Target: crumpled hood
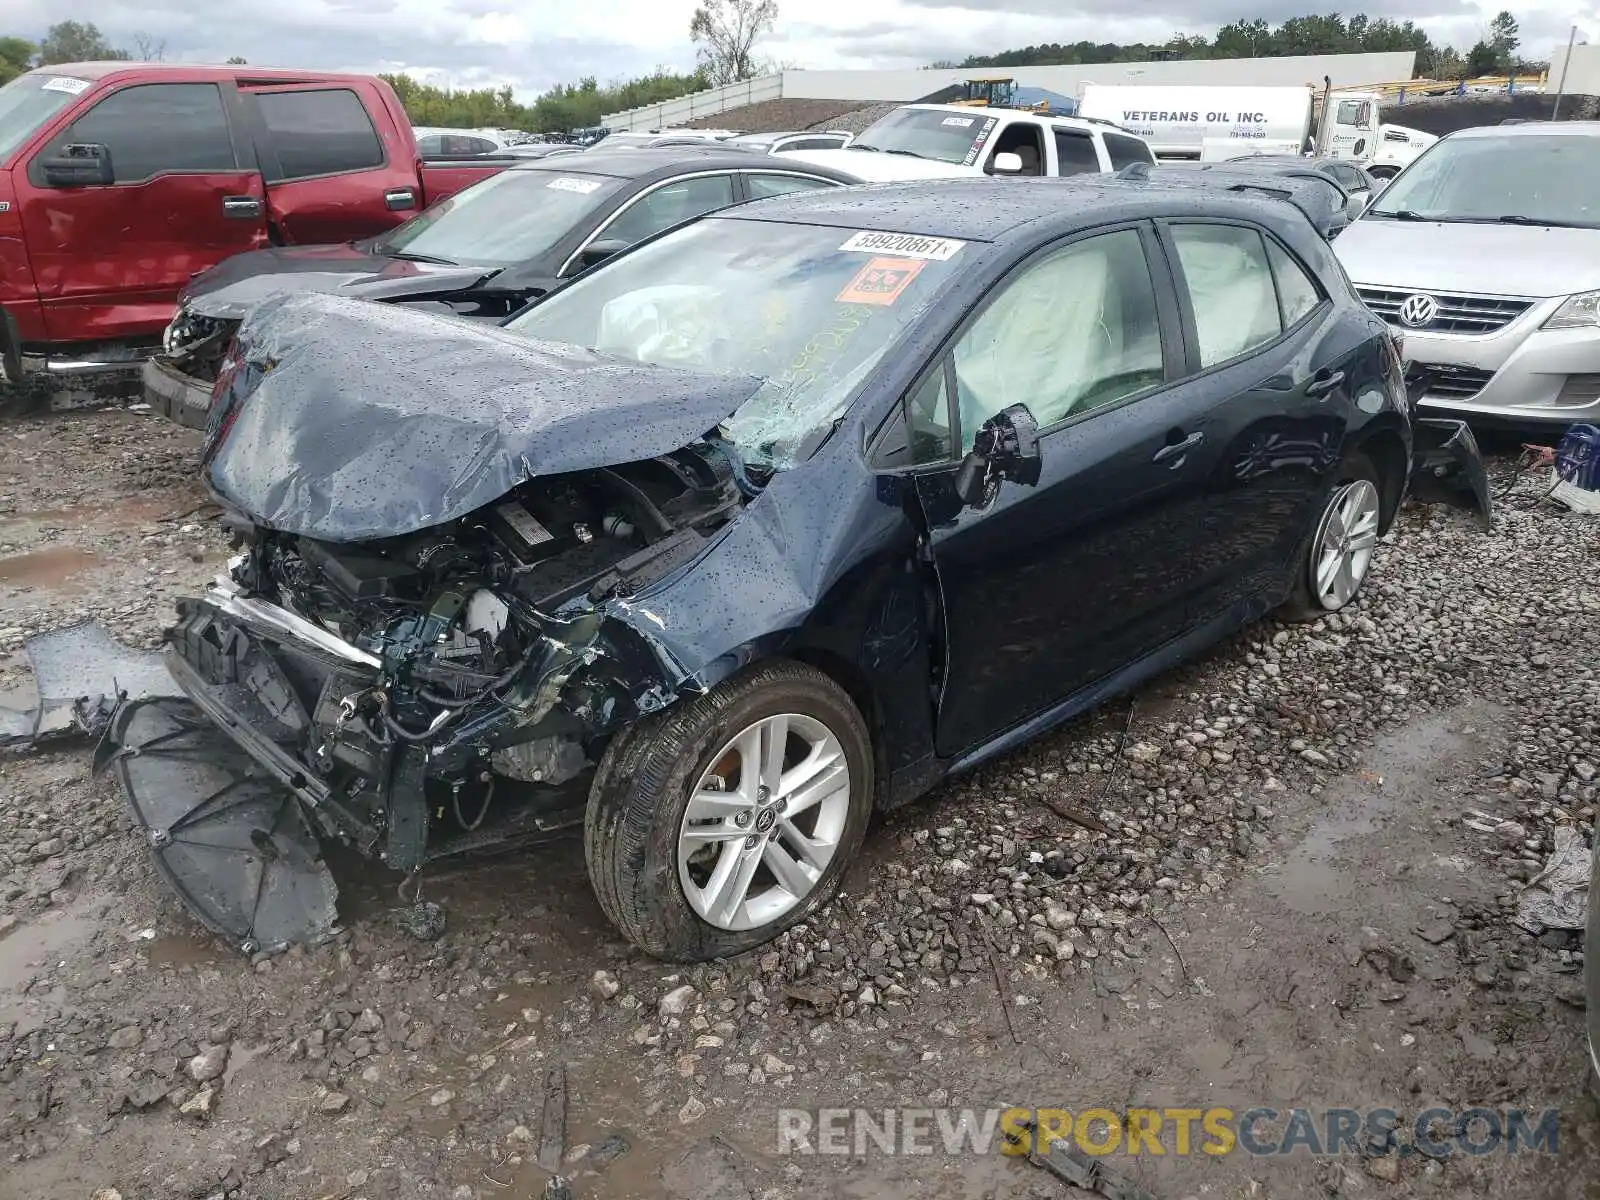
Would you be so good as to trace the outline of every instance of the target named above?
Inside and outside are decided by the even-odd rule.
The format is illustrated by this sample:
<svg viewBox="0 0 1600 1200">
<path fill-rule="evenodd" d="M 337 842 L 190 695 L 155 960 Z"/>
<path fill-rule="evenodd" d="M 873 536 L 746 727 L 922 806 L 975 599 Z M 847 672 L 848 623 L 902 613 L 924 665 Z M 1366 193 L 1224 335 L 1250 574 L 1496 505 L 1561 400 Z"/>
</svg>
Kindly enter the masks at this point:
<svg viewBox="0 0 1600 1200">
<path fill-rule="evenodd" d="M 498 274 L 500 269 L 477 266 L 445 266 L 397 259 L 369 253 L 350 244 L 280 247 L 240 253 L 195 277 L 186 287 L 179 302 L 197 315 L 221 319 L 238 319 L 258 303 L 273 295 L 313 292 L 343 295 L 366 300 L 388 300 L 453 293 L 479 285 Z"/>
<path fill-rule="evenodd" d="M 1542 298 L 1600 289 L 1600 231 L 1476 223 L 1413 222 L 1366 215 L 1349 226 L 1333 244 L 1334 253 L 1355 285 L 1426 292 L 1455 292 Z"/>
<path fill-rule="evenodd" d="M 701 439 L 759 389 L 761 380 L 656 367 L 559 343 L 533 341 L 499 329 L 439 318 L 405 308 L 313 294 L 274 298 L 254 309 L 241 326 L 212 412 L 206 452 L 206 478 L 220 497 L 264 526 L 327 541 L 357 541 L 407 534 L 467 516 L 530 478 L 620 464 L 668 453 Z"/>
</svg>

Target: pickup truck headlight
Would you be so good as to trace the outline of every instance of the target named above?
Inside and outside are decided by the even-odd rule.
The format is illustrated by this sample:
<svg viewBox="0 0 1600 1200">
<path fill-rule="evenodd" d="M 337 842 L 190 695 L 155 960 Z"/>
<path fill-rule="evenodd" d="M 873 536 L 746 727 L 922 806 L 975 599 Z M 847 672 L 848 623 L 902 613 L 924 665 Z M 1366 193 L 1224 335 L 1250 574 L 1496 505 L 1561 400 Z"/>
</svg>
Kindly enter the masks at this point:
<svg viewBox="0 0 1600 1200">
<path fill-rule="evenodd" d="M 1600 328 L 1600 291 L 1592 291 L 1569 296 L 1542 327 L 1549 330 L 1589 328 Z"/>
</svg>

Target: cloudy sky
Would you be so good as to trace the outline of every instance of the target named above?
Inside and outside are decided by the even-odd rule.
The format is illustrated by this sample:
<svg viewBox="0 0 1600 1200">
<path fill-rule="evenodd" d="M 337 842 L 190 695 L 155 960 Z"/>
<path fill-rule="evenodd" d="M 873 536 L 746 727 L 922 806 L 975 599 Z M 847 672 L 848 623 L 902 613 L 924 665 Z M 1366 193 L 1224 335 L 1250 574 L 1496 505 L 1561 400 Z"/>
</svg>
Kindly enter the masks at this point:
<svg viewBox="0 0 1600 1200">
<path fill-rule="evenodd" d="M 219 62 L 237 53 L 254 64 L 368 71 L 406 71 L 437 83 L 472 87 L 511 83 L 524 101 L 545 88 L 590 74 L 607 81 L 648 72 L 658 66 L 686 70 L 695 60 L 686 30 L 696 0 L 294 0 L 242 0 L 7 0 L 3 32 L 38 38 L 52 22 L 68 17 L 96 24 L 112 42 L 131 49 L 138 33 L 165 42 L 167 58 Z M 1372 0 L 1366 5 L 1267 0 L 1254 10 L 1234 0 L 1127 0 L 1110 7 L 1116 16 L 1097 15 L 1085 0 L 803 0 L 780 0 L 780 22 L 758 51 L 787 65 L 814 68 L 917 67 L 929 62 L 1042 42 L 1163 40 L 1175 32 L 1206 33 L 1242 15 L 1277 21 L 1328 7 L 1416 21 L 1438 41 L 1465 47 L 1480 37 L 1489 18 L 1506 0 L 1481 5 L 1469 0 Z M 1574 22 L 1600 36 L 1600 13 L 1593 0 L 1541 0 L 1542 7 L 1516 7 L 1525 53 L 1545 57 Z"/>
</svg>

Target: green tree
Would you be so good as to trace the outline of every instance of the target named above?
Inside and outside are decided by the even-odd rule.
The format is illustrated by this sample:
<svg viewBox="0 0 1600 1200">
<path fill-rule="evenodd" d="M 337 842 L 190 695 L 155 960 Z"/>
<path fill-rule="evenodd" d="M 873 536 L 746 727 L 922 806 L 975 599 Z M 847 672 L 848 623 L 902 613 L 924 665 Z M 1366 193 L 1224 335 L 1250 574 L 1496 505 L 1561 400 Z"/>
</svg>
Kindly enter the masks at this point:
<svg viewBox="0 0 1600 1200">
<path fill-rule="evenodd" d="M 0 37 L 0 85 L 30 69 L 38 48 L 34 43 L 19 37 Z"/>
<path fill-rule="evenodd" d="M 498 89 L 456 90 L 440 88 L 403 75 L 385 75 L 413 124 L 457 128 L 488 127 L 521 129 L 536 132 L 555 132 L 596 125 L 602 115 L 662 102 L 709 87 L 706 77 L 698 72 L 682 76 L 660 68 L 652 75 L 602 87 L 593 76 L 549 90 L 529 105 L 519 105 L 509 84 Z"/>
<path fill-rule="evenodd" d="M 1498 57 L 1497 71 L 1510 71 L 1516 64 L 1515 52 L 1520 44 L 1518 23 L 1509 11 L 1501 11 L 1491 20 L 1489 29 L 1490 35 L 1488 41 Z"/>
<path fill-rule="evenodd" d="M 247 65 L 247 60 L 241 56 L 235 55 L 227 59 L 225 65 Z"/>
<path fill-rule="evenodd" d="M 1470 78 L 1499 73 L 1501 58 L 1495 47 L 1487 42 L 1481 40 L 1472 46 L 1466 57 L 1466 70 Z"/>
<path fill-rule="evenodd" d="M 73 62 L 127 60 L 130 56 L 128 52 L 111 46 L 93 23 L 82 23 L 67 19 L 50 27 L 40 45 L 38 58 L 39 66 Z"/>
<path fill-rule="evenodd" d="M 758 70 L 753 51 L 755 42 L 772 27 L 778 14 L 777 0 L 702 0 L 690 20 L 690 38 L 697 46 L 697 55 L 704 73 L 715 86 L 754 77 Z"/>
</svg>

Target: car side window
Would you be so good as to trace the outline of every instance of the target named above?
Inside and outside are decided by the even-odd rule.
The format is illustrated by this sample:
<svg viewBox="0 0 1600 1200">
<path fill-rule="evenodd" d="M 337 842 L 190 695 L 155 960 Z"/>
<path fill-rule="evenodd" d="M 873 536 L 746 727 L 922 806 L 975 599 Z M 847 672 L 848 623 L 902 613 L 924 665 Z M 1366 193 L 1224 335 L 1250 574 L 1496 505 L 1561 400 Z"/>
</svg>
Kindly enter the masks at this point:
<svg viewBox="0 0 1600 1200">
<path fill-rule="evenodd" d="M 434 134 L 417 139 L 416 143 L 419 156 L 424 157 L 441 157 L 444 139 L 442 135 Z"/>
<path fill-rule="evenodd" d="M 1276 339 L 1283 330 L 1274 280 L 1261 234 L 1251 228 L 1231 225 L 1186 223 L 1170 227 L 1193 310 L 1202 368 L 1208 368 L 1230 360 Z"/>
<path fill-rule="evenodd" d="M 253 95 L 277 153 L 283 181 L 375 168 L 384 165 L 384 152 L 370 118 L 357 95 L 347 88 L 284 92 L 266 92 Z"/>
<path fill-rule="evenodd" d="M 784 143 L 781 149 L 790 150 L 839 149 L 845 142 L 841 137 L 816 137 L 798 139 Z"/>
<path fill-rule="evenodd" d="M 906 398 L 906 422 L 909 460 L 912 465 L 948 461 L 954 454 L 954 437 L 944 363 L 942 357 L 934 368 Z"/>
<path fill-rule="evenodd" d="M 1092 136 L 1085 132 L 1055 128 L 1054 135 L 1058 159 L 1058 175 L 1069 176 L 1084 173 L 1099 173 L 1101 168 Z"/>
<path fill-rule="evenodd" d="M 619 239 L 631 244 L 698 215 L 731 205 L 734 201 L 733 178 L 731 174 L 717 174 L 676 180 L 657 186 L 637 199 L 614 219 L 598 236 L 603 239 Z"/>
<path fill-rule="evenodd" d="M 1093 236 L 1050 253 L 1023 268 L 975 319 L 953 348 L 962 452 L 971 449 L 977 427 L 1012 404 L 1025 403 L 1042 429 L 1134 395 L 1165 380 L 1155 289 L 1141 238 L 1136 231 L 1124 230 Z"/>
<path fill-rule="evenodd" d="M 1113 171 L 1135 163 L 1154 163 L 1154 157 L 1147 143 L 1137 138 L 1106 132 L 1103 137 Z"/>
<path fill-rule="evenodd" d="M 75 121 L 44 155 L 56 155 L 65 144 L 101 144 L 109 148 L 115 183 L 139 182 L 165 172 L 231 172 L 238 169 L 220 94 L 215 83 L 134 85 L 112 93 Z"/>
<path fill-rule="evenodd" d="M 1273 238 L 1265 238 L 1268 257 L 1276 285 L 1282 325 L 1286 330 L 1319 305 L 1322 299 L 1320 288 L 1296 259 Z"/>
<path fill-rule="evenodd" d="M 746 176 L 751 200 L 794 192 L 816 190 L 836 186 L 830 181 L 810 176 L 776 173 L 750 172 Z"/>
</svg>

